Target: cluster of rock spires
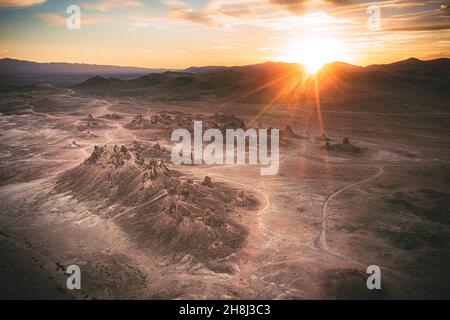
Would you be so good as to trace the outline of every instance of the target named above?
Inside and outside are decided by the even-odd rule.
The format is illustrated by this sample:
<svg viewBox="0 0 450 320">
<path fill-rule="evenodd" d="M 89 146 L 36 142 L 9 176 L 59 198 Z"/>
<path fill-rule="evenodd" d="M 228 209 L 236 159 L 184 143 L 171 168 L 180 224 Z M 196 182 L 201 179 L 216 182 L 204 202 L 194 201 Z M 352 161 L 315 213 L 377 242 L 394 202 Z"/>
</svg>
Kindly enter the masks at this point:
<svg viewBox="0 0 450 320">
<path fill-rule="evenodd" d="M 171 125 L 174 120 L 180 120 L 180 113 L 175 113 L 159 112 L 152 115 L 150 119 L 150 123 L 154 125 Z"/>
<path fill-rule="evenodd" d="M 170 159 L 170 151 L 163 147 L 161 147 L 159 143 L 157 143 L 152 146 L 147 143 L 144 142 L 134 141 L 132 145 L 129 147 L 130 151 L 134 152 L 138 157 L 145 158 L 159 158 L 163 159 L 167 161 Z"/>
<path fill-rule="evenodd" d="M 194 116 L 188 113 L 180 112 L 157 112 L 151 115 L 150 120 L 141 115 L 135 116 L 132 121 L 124 126 L 129 129 L 147 129 L 172 130 L 176 128 L 184 128 L 190 131 L 193 131 L 193 120 L 202 121 L 205 130 L 209 128 L 216 128 L 220 130 L 224 133 L 226 129 L 247 129 L 244 121 L 233 114 L 221 113 L 216 113 L 211 116 L 198 115 Z"/>
<path fill-rule="evenodd" d="M 163 168 L 168 172 L 169 170 L 165 164 L 167 158 L 169 153 L 164 149 L 160 147 L 158 143 L 144 151 L 141 145 L 137 142 L 135 142 L 130 150 L 124 145 L 119 146 L 115 144 L 111 149 L 106 146 L 94 146 L 94 149 L 91 155 L 85 160 L 85 164 L 93 165 L 98 163 L 103 157 L 104 161 L 104 164 L 111 164 L 116 168 L 124 166 L 125 162 L 134 158 L 134 162 L 140 166 L 146 167 L 144 169 L 152 172 L 156 172 L 156 167 Z M 145 157 L 150 157 L 151 157 L 147 165 L 145 162 Z M 140 151 L 144 152 L 144 156 L 140 153 Z"/>
<path fill-rule="evenodd" d="M 95 118 L 90 112 L 87 117 L 84 119 L 84 123 L 78 126 L 77 128 L 79 131 L 92 130 L 96 129 L 100 129 L 108 127 L 104 121 L 104 120 L 100 118 Z"/>
<path fill-rule="evenodd" d="M 325 145 L 325 149 L 328 151 L 342 152 L 347 153 L 354 154 L 358 154 L 362 152 L 362 149 L 358 147 L 353 145 L 350 143 L 350 139 L 348 137 L 344 137 L 342 143 L 340 144 L 331 144 L 329 139 L 326 140 Z"/>
<path fill-rule="evenodd" d="M 127 128 L 135 130 L 140 129 L 151 129 L 170 130 L 177 127 L 186 127 L 187 129 L 192 126 L 192 120 L 191 115 L 180 112 L 175 112 L 157 112 L 152 114 L 149 119 L 141 115 L 136 115 L 131 122 L 124 126 Z"/>
<path fill-rule="evenodd" d="M 215 113 L 213 116 L 208 118 L 207 121 L 207 127 L 220 129 L 219 130 L 223 133 L 224 133 L 226 129 L 241 129 L 245 130 L 246 126 L 244 121 L 233 114 L 223 113 Z"/>
<path fill-rule="evenodd" d="M 95 164 L 100 158 L 104 151 L 104 147 L 96 146 L 94 146 L 94 149 L 91 155 L 86 159 L 84 163 L 89 164 Z"/>
<path fill-rule="evenodd" d="M 149 120 L 144 118 L 142 115 L 136 115 L 132 120 L 132 121 L 124 126 L 125 128 L 132 129 L 147 129 L 151 127 L 151 124 Z"/>
<path fill-rule="evenodd" d="M 91 155 L 80 165 L 64 173 L 59 176 L 56 188 L 63 192 L 70 192 L 80 201 L 84 200 L 98 202 L 97 210 L 99 215 L 112 218 L 142 246 L 156 247 L 164 252 L 189 254 L 203 261 L 228 256 L 240 248 L 244 242 L 246 234 L 245 228 L 234 222 L 230 215 L 255 209 L 259 203 L 254 196 L 247 192 L 231 189 L 222 183 L 215 182 L 207 175 L 201 181 L 183 177 L 182 173 L 169 167 L 168 152 L 158 144 L 151 145 L 143 142 L 136 142 L 129 146 L 95 146 Z"/>
<path fill-rule="evenodd" d="M 158 178 L 158 169 L 162 169 L 164 174 L 168 176 L 170 176 L 170 171 L 168 167 L 166 165 L 163 159 L 157 159 L 159 160 L 151 159 L 147 165 L 146 164 L 145 168 L 147 175 L 150 179 L 150 180 L 154 180 Z"/>
</svg>

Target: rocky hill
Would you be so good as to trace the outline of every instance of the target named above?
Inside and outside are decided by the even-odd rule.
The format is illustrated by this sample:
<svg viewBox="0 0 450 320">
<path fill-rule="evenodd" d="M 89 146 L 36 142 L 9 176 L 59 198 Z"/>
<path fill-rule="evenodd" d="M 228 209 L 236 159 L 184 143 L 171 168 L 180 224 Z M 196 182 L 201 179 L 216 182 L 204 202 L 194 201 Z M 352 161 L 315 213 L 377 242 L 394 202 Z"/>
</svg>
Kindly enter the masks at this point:
<svg viewBox="0 0 450 320">
<path fill-rule="evenodd" d="M 181 173 L 170 168 L 168 164 L 169 152 L 157 144 L 152 146 L 136 143 L 130 147 L 123 146 L 96 146 L 90 156 L 80 165 L 60 175 L 55 188 L 59 192 L 68 192 L 80 201 L 98 202 L 95 213 L 119 225 L 142 247 L 146 247 L 162 254 L 169 254 L 181 258 L 187 254 L 206 263 L 213 269 L 225 267 L 213 264 L 215 259 L 227 257 L 238 250 L 243 246 L 246 236 L 246 229 L 234 221 L 233 216 L 256 208 L 259 202 L 254 196 L 245 192 L 230 188 L 207 177 L 201 181 L 184 178 Z"/>
</svg>

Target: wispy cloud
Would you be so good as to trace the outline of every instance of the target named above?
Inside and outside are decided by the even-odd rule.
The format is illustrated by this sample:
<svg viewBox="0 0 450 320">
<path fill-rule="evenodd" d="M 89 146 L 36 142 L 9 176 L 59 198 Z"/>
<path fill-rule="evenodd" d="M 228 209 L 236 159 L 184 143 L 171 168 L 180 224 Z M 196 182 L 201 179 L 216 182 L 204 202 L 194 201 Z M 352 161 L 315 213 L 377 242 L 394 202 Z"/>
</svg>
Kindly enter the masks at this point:
<svg viewBox="0 0 450 320">
<path fill-rule="evenodd" d="M 308 1 L 302 0 L 270 0 L 271 3 L 296 14 L 303 13 L 305 9 L 305 3 Z"/>
<path fill-rule="evenodd" d="M 67 17 L 65 16 L 59 15 L 52 13 L 41 13 L 36 15 L 39 19 L 51 25 L 58 26 L 64 26 L 66 25 Z M 90 25 L 99 24 L 107 22 L 107 20 L 103 17 L 99 17 L 89 16 L 83 15 L 81 21 L 82 25 Z"/>
<path fill-rule="evenodd" d="M 181 20 L 189 22 L 203 25 L 211 27 L 220 25 L 218 23 L 209 13 L 201 11 L 195 11 L 187 6 L 186 4 L 180 1 L 176 0 L 167 0 L 163 2 L 168 6 L 169 10 L 170 17 Z"/>
<path fill-rule="evenodd" d="M 147 16 L 147 23 L 160 20 L 165 18 L 168 25 L 175 25 L 179 22 L 191 23 L 208 27 L 231 27 L 244 25 L 255 26 L 272 30 L 290 30 L 310 24 L 315 24 L 319 18 L 323 22 L 323 18 L 327 19 L 326 24 L 332 24 L 337 23 L 341 26 L 345 23 L 349 23 L 349 19 L 335 19 L 319 13 L 318 10 L 311 10 L 320 5 L 329 5 L 331 4 L 340 6 L 351 4 L 351 2 L 346 0 L 323 0 L 319 1 L 301 0 L 210 0 L 202 10 L 195 11 L 184 2 L 177 0 L 164 0 L 163 3 L 168 7 L 169 15 L 165 17 L 155 17 Z M 299 6 L 307 5 L 307 10 L 304 11 L 302 15 L 294 14 L 291 9 L 287 10 L 283 7 L 288 4 L 295 6 Z M 135 26 L 143 23 L 137 22 Z M 310 14 L 312 12 L 316 14 Z"/>
<path fill-rule="evenodd" d="M 153 28 L 158 30 L 167 29 L 174 25 L 175 23 L 170 18 L 162 16 L 148 15 L 137 15 L 131 17 L 131 25 L 130 30 L 134 30 L 140 28 Z"/>
<path fill-rule="evenodd" d="M 14 8 L 27 7 L 35 5 L 42 4 L 46 2 L 46 0 L 0 0 L 0 9 L 3 8 Z"/>
<path fill-rule="evenodd" d="M 339 7 L 354 4 L 354 1 L 350 0 L 321 0 L 317 1 L 305 0 L 269 0 L 271 4 L 278 6 L 292 13 L 297 14 L 302 14 L 313 7 L 317 8 L 322 7 L 324 8 L 328 6 Z"/>
<path fill-rule="evenodd" d="M 101 1 L 93 3 L 82 3 L 81 6 L 86 9 L 90 10 L 94 10 L 104 12 L 110 11 L 115 9 L 136 8 L 141 6 L 144 4 L 140 1 L 134 0 L 103 0 L 105 1 Z"/>
<path fill-rule="evenodd" d="M 167 6 L 169 14 L 167 15 L 160 15 L 144 14 L 132 16 L 131 31 L 137 28 L 150 27 L 156 29 L 165 29 L 186 24 L 192 24 L 197 25 L 200 27 L 217 27 L 221 25 L 215 13 L 208 10 L 200 11 L 195 11 L 183 2 L 176 0 L 164 0 L 163 3 Z"/>
<path fill-rule="evenodd" d="M 66 17 L 60 16 L 56 14 L 50 13 L 41 13 L 36 15 L 39 19 L 48 23 L 52 25 L 65 25 L 66 23 Z"/>
<path fill-rule="evenodd" d="M 389 28 L 384 31 L 393 32 L 399 32 L 410 31 L 408 32 L 414 31 L 421 32 L 428 31 L 449 30 L 450 30 L 450 23 L 446 23 L 448 24 L 435 24 L 427 25 L 407 26 L 403 27 Z"/>
</svg>

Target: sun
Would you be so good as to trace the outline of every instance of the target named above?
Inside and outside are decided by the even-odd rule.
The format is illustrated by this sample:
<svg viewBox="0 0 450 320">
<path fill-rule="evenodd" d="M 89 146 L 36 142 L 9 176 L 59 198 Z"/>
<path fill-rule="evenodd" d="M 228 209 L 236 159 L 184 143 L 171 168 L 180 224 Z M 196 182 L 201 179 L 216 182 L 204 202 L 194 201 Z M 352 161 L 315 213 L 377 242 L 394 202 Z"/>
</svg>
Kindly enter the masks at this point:
<svg viewBox="0 0 450 320">
<path fill-rule="evenodd" d="M 343 47 L 342 42 L 335 39 L 320 37 L 316 37 L 314 38 L 302 39 L 295 44 L 290 46 L 286 49 L 284 55 L 279 59 L 288 62 L 296 62 L 302 64 L 310 74 L 314 74 L 321 69 L 323 65 L 336 61 L 341 61 L 348 62 L 350 57 L 348 51 Z"/>
</svg>

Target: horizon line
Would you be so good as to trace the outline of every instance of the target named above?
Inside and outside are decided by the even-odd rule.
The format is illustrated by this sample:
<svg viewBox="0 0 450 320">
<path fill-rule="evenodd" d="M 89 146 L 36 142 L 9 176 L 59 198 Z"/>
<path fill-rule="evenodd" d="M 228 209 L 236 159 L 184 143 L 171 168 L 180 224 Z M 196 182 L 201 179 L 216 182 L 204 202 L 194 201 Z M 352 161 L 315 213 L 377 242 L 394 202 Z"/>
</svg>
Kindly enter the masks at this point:
<svg viewBox="0 0 450 320">
<path fill-rule="evenodd" d="M 17 58 L 7 57 L 2 57 L 0 61 L 5 60 L 10 60 L 42 64 L 59 64 L 82 65 L 88 66 L 111 67 L 123 68 L 144 69 L 149 70 L 153 69 L 170 70 L 183 70 L 191 68 L 217 67 L 230 68 L 237 67 L 241 67 L 271 63 L 277 63 L 294 64 L 304 66 L 301 62 L 294 62 L 270 60 L 250 64 L 234 65 L 219 65 L 221 64 L 213 65 L 194 65 L 184 68 L 156 67 L 129 66 L 123 65 L 103 64 L 83 62 L 50 61 L 44 61 L 26 60 Z M 326 63 L 322 66 L 338 63 L 348 64 L 348 65 L 365 68 L 366 67 L 378 65 L 387 65 L 399 62 L 411 60 L 417 60 L 423 62 L 433 61 L 437 60 L 446 59 L 450 59 L 450 57 L 443 56 L 441 57 L 430 59 L 421 59 L 413 56 L 408 58 L 400 60 L 396 60 L 388 63 L 379 63 L 364 65 L 360 65 L 338 60 Z"/>
</svg>

